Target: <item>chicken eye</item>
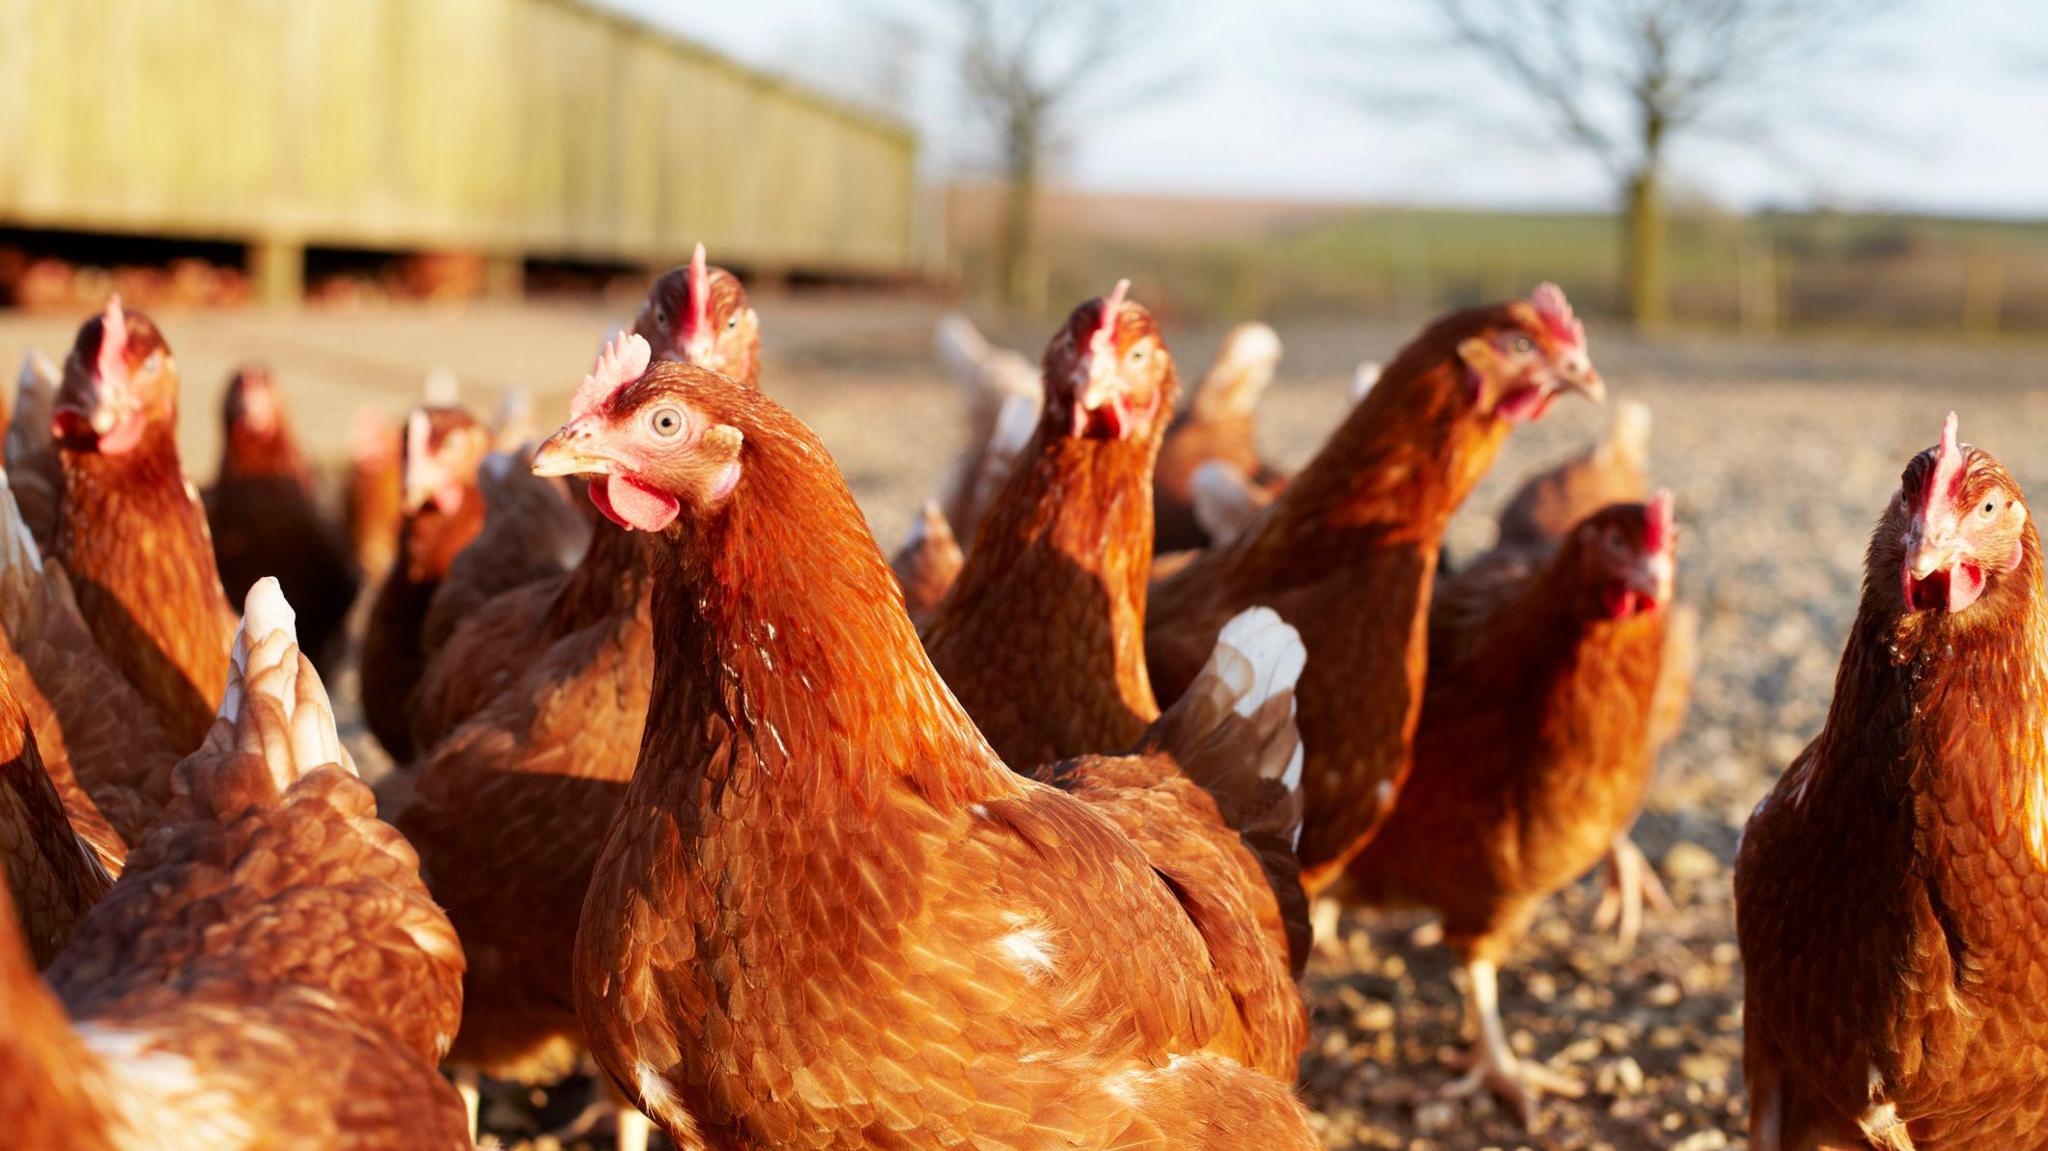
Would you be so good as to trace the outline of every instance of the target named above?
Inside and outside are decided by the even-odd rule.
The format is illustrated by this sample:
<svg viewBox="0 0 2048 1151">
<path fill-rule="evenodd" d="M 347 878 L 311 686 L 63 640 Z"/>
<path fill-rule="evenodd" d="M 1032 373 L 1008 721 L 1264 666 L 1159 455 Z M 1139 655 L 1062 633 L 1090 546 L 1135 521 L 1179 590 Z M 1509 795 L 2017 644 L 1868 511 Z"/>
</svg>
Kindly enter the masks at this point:
<svg viewBox="0 0 2048 1151">
<path fill-rule="evenodd" d="M 647 425 L 656 435 L 665 438 L 672 438 L 682 432 L 685 422 L 679 409 L 672 407 L 663 407 L 652 410 L 647 418 Z"/>
<path fill-rule="evenodd" d="M 658 304 L 654 311 L 654 317 L 657 328 L 666 328 L 669 321 L 669 316 L 667 308 L 663 305 Z"/>
<path fill-rule="evenodd" d="M 157 352 L 151 354 L 146 360 L 143 366 L 143 371 L 153 373 L 161 368 L 163 357 L 162 352 Z"/>
<path fill-rule="evenodd" d="M 1528 337 L 1517 335 L 1510 341 L 1510 350 L 1517 355 L 1525 355 L 1533 351 L 1534 345 Z"/>
<path fill-rule="evenodd" d="M 1996 507 L 1996 500 L 1987 500 L 1982 506 L 1981 511 L 1983 515 L 1988 516 L 1994 514 Z"/>
<path fill-rule="evenodd" d="M 1143 347 L 1135 347 L 1130 352 L 1128 357 L 1130 362 L 1135 365 L 1144 363 L 1148 355 L 1147 349 Z"/>
<path fill-rule="evenodd" d="M 734 313 L 729 319 L 726 328 L 730 330 L 736 329 L 740 317 L 738 313 Z"/>
</svg>

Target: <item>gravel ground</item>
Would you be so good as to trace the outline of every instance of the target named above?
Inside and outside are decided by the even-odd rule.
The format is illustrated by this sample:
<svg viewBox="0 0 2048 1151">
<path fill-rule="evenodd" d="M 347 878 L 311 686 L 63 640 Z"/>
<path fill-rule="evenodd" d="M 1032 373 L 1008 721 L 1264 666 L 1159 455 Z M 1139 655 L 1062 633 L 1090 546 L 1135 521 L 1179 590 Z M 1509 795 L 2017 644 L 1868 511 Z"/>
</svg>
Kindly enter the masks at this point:
<svg viewBox="0 0 2048 1151">
<path fill-rule="evenodd" d="M 1994 450 L 2034 492 L 2048 491 L 2048 352 L 2036 345 L 1899 344 L 1876 336 L 1751 345 L 1700 336 L 1645 346 L 1593 326 L 1592 347 L 1614 394 L 1644 400 L 1655 411 L 1654 473 L 1677 493 L 1681 529 L 1680 594 L 1704 612 L 1702 662 L 1687 730 L 1667 752 L 1635 836 L 1673 891 L 1677 912 L 1651 921 L 1632 955 L 1591 931 L 1592 884 L 1565 892 L 1540 919 L 1503 978 L 1503 1008 L 1516 1048 L 1586 1081 L 1585 1100 L 1545 1102 L 1538 1132 L 1526 1133 L 1489 1101 L 1433 1102 L 1427 1092 L 1452 1078 L 1443 1061 L 1461 1048 L 1460 1005 L 1431 923 L 1413 915 L 1344 914 L 1335 937 L 1322 940 L 1308 979 L 1317 1032 L 1301 1080 L 1331 1147 L 1448 1151 L 1489 1148 L 1672 1148 L 1701 1151 L 1741 1145 L 1740 982 L 1727 871 L 1747 811 L 1822 721 L 1844 632 L 1855 607 L 1864 543 L 1907 458 L 1936 439 L 1944 411 L 1960 412 L 1964 437 Z M 275 316 L 258 313 L 161 317 L 189 380 L 183 434 L 190 472 L 210 474 L 219 381 L 235 359 L 257 355 L 276 364 L 315 452 L 333 456 L 346 444 L 349 413 L 366 401 L 399 411 L 430 364 L 452 366 L 480 408 L 508 382 L 534 383 L 542 416 L 560 411 L 608 316 L 598 307 L 537 307 L 446 313 L 403 311 Z M 934 309 L 920 301 L 798 298 L 759 303 L 770 342 L 765 385 L 818 427 L 852 482 L 886 548 L 900 538 L 918 501 L 936 488 L 960 436 L 957 401 L 934 375 L 925 352 Z M 1351 362 L 1388 354 L 1415 326 L 1406 323 L 1281 323 L 1290 358 L 1262 413 L 1272 455 L 1291 465 L 1307 457 L 1339 416 Z M 1452 554 L 1467 556 L 1490 541 L 1490 514 L 1519 478 L 1596 436 L 1608 413 L 1568 402 L 1517 436 L 1453 529 Z M 517 1144 L 540 1103 L 551 1120 L 573 1112 L 585 1089 L 575 1084 L 546 1099 L 508 1090 L 493 1095 L 486 1124 Z M 0 357 L 67 346 L 72 321 L 0 315 Z M 1170 331 L 1190 377 L 1200 372 L 1219 332 Z"/>
</svg>

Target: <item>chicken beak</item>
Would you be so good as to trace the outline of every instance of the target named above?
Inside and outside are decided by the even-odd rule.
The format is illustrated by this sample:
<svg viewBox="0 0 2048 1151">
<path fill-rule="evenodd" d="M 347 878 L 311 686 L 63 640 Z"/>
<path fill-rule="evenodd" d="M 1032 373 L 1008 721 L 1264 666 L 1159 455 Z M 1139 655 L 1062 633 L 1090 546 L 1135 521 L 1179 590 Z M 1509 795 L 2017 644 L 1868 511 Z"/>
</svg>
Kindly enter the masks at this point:
<svg viewBox="0 0 2048 1151">
<path fill-rule="evenodd" d="M 1670 554 L 1661 553 L 1647 557 L 1629 573 L 1626 580 L 1627 586 L 1654 608 L 1669 601 L 1671 597 L 1674 583 L 1674 565 Z"/>
<path fill-rule="evenodd" d="M 1916 527 L 1908 547 L 1904 565 L 1906 573 L 1914 580 L 1924 580 L 1936 572 L 1948 569 L 1958 561 L 1959 541 Z"/>
<path fill-rule="evenodd" d="M 1557 375 L 1561 390 L 1577 391 L 1594 403 L 1604 403 L 1606 396 L 1604 381 L 1582 350 L 1561 363 Z"/>
<path fill-rule="evenodd" d="M 531 462 L 533 475 L 545 477 L 610 474 L 617 470 L 616 462 L 605 453 L 597 430 L 584 421 L 575 421 L 563 427 L 537 448 Z"/>
</svg>

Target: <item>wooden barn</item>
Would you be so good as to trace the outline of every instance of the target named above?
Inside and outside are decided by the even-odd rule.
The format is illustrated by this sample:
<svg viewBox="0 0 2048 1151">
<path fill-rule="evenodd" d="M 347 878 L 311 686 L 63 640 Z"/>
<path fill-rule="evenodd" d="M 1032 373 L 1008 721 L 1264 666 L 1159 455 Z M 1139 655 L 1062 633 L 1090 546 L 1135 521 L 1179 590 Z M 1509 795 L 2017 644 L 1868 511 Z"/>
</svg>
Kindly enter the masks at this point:
<svg viewBox="0 0 2048 1151">
<path fill-rule="evenodd" d="M 0 227 L 245 243 L 262 298 L 287 301 L 300 292 L 306 248 L 479 252 L 512 276 L 529 259 L 655 266 L 682 260 L 700 239 L 724 262 L 760 270 L 867 276 L 895 275 L 912 267 L 916 139 L 905 126 L 843 105 L 581 0 L 0 0 Z"/>
</svg>

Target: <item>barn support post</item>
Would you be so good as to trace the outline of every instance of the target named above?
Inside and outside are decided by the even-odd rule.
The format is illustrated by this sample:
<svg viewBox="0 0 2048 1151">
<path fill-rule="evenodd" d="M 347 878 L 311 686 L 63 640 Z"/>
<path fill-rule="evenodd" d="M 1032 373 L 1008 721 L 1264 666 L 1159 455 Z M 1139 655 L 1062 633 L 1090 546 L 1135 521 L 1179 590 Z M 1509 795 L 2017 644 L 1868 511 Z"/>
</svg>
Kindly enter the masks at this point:
<svg viewBox="0 0 2048 1151">
<path fill-rule="evenodd" d="M 517 302 L 523 298 L 524 286 L 524 254 L 517 252 L 495 252 L 488 257 L 485 273 L 485 292 L 487 298 L 498 301 Z"/>
<path fill-rule="evenodd" d="M 265 307 L 296 307 L 303 301 L 305 286 L 305 245 L 299 238 L 272 234 L 259 237 L 248 246 L 248 270 L 252 282 L 254 298 Z"/>
</svg>

